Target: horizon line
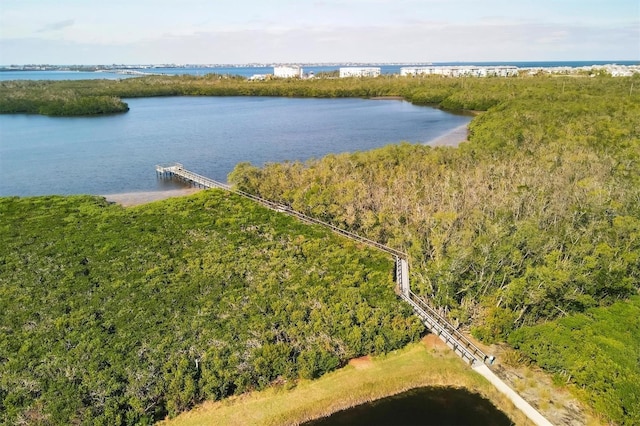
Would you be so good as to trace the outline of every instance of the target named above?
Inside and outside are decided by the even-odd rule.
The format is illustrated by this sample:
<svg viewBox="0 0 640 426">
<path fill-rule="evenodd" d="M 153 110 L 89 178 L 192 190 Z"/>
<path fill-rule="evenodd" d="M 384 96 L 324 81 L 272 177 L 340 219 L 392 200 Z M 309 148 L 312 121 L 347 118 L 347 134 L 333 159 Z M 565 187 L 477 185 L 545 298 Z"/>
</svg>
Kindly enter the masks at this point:
<svg viewBox="0 0 640 426">
<path fill-rule="evenodd" d="M 463 60 L 447 61 L 396 61 L 392 62 L 370 61 L 339 61 L 317 62 L 278 62 L 274 61 L 266 62 L 224 63 L 208 63 L 186 62 L 182 63 L 172 62 L 144 63 L 94 63 L 90 64 L 74 63 L 59 64 L 47 63 L 0 64 L 0 68 L 35 66 L 53 66 L 57 67 L 68 66 L 81 66 L 85 67 L 108 66 L 166 66 L 183 67 L 187 66 L 210 67 L 220 67 L 224 66 L 237 67 L 267 67 L 275 65 L 298 65 L 325 66 L 348 65 L 379 65 L 384 66 L 415 65 L 455 64 L 500 63 L 500 64 L 519 63 L 548 63 L 589 62 L 604 63 L 601 65 L 614 65 L 620 62 L 637 62 L 640 66 L 640 59 L 598 59 L 576 60 L 566 59 L 568 60 L 487 60 L 467 61 Z"/>
</svg>

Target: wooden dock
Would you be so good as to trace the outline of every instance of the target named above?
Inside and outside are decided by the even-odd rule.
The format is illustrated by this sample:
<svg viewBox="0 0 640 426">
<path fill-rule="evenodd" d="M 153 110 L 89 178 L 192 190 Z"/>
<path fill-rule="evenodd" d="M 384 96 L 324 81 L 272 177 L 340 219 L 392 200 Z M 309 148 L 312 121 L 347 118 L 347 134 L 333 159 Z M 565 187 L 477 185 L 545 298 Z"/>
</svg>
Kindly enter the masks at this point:
<svg viewBox="0 0 640 426">
<path fill-rule="evenodd" d="M 169 179 L 177 179 L 195 186 L 205 188 L 218 188 L 231 191 L 231 187 L 227 185 L 185 169 L 181 163 L 172 163 L 168 165 L 156 165 L 156 173 L 158 177 Z"/>
</svg>

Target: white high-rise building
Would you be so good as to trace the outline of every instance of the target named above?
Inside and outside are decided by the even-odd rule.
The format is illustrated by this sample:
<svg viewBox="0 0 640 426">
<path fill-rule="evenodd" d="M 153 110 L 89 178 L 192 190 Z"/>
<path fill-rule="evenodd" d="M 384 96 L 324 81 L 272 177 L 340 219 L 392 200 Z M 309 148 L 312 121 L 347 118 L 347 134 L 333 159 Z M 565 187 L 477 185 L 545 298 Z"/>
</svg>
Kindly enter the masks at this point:
<svg viewBox="0 0 640 426">
<path fill-rule="evenodd" d="M 274 66 L 274 77 L 283 78 L 302 78 L 303 74 L 303 69 L 299 66 Z"/>
<path fill-rule="evenodd" d="M 339 74 L 340 78 L 351 77 L 376 77 L 380 76 L 381 72 L 380 67 L 341 67 L 339 70 Z"/>
</svg>

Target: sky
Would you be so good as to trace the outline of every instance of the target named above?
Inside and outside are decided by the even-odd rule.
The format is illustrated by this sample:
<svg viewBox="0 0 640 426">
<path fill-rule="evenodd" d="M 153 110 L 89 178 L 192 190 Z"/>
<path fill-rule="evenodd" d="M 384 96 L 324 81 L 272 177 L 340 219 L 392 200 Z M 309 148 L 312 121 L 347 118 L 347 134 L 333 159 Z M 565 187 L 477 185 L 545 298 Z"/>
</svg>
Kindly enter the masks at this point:
<svg viewBox="0 0 640 426">
<path fill-rule="evenodd" d="M 326 63 L 363 62 L 392 63 L 513 61 L 640 60 L 640 0 L 307 0 L 0 0 L 0 64 L 170 64 Z"/>
</svg>

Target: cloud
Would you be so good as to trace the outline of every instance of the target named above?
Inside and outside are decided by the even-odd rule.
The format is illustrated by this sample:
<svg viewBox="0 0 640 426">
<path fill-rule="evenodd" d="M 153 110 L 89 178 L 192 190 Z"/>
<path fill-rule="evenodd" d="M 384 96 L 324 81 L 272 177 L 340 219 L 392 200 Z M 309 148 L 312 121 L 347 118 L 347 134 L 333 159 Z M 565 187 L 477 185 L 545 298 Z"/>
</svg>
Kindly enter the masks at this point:
<svg viewBox="0 0 640 426">
<path fill-rule="evenodd" d="M 349 27 L 266 28 L 240 31 L 223 31 L 200 32 L 191 36 L 150 40 L 139 46 L 144 54 L 176 52 L 174 56 L 158 62 L 210 63 L 285 62 L 374 62 L 475 61 L 584 60 L 615 58 L 632 59 L 637 58 L 637 51 L 628 31 L 621 35 L 621 28 L 590 27 L 577 25 L 573 26 L 543 23 L 484 24 L 468 25 L 426 22 L 407 26 Z"/>
<path fill-rule="evenodd" d="M 550 44 L 562 42 L 566 40 L 570 35 L 569 31 L 563 30 L 558 30 L 556 31 L 552 31 L 548 33 L 544 34 L 536 40 L 539 43 L 546 44 Z"/>
<path fill-rule="evenodd" d="M 633 23 L 615 26 L 566 25 L 542 22 L 500 22 L 493 19 L 466 25 L 446 22 L 416 21 L 410 25 L 365 26 L 357 28 L 346 26 L 274 26 L 251 29 L 216 28 L 207 30 L 175 31 L 143 39 L 113 40 L 96 40 L 86 36 L 82 41 L 62 40 L 24 39 L 0 40 L 0 47 L 6 63 L 198 63 L 355 62 L 536 61 L 565 60 L 637 60 L 640 56 L 637 41 L 640 36 L 639 28 Z"/>
<path fill-rule="evenodd" d="M 74 25 L 76 20 L 72 19 L 66 19 L 68 20 L 64 20 L 51 23 L 46 25 L 42 27 L 38 30 L 35 32 L 40 33 L 44 33 L 49 32 L 58 31 L 63 29 Z"/>
</svg>

